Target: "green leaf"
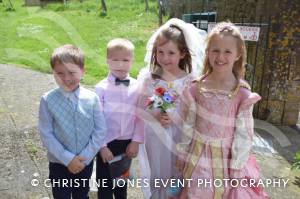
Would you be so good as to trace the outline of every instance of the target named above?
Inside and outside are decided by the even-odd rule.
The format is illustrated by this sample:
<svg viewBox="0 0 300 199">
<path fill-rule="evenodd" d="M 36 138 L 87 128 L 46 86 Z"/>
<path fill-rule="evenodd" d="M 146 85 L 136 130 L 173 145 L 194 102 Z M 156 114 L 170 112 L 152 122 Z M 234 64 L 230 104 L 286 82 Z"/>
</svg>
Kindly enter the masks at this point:
<svg viewBox="0 0 300 199">
<path fill-rule="evenodd" d="M 300 169 L 300 151 L 299 151 L 295 154 L 293 163 L 291 169 Z"/>
</svg>

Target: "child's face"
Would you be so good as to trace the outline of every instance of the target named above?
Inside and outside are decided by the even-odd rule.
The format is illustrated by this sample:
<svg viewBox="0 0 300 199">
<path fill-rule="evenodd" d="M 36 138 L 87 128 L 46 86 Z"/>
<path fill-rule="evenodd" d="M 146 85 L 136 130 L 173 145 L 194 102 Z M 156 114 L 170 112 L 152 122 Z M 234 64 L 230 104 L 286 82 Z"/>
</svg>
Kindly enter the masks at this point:
<svg viewBox="0 0 300 199">
<path fill-rule="evenodd" d="M 172 41 L 168 41 L 168 42 L 162 45 L 158 45 L 157 48 L 156 55 L 157 53 L 157 61 L 159 65 L 163 68 L 163 70 L 171 72 L 172 71 L 175 69 L 179 68 L 179 63 L 182 58 L 184 58 L 185 54 L 181 53 L 177 45 Z"/>
<path fill-rule="evenodd" d="M 217 35 L 213 38 L 207 51 L 210 65 L 213 69 L 213 71 L 223 72 L 227 71 L 231 71 L 232 73 L 232 70 L 234 63 L 238 60 L 240 56 L 238 52 L 238 46 L 236 38 L 233 37 L 229 35 L 224 35 L 220 34 L 222 35 Z"/>
<path fill-rule="evenodd" d="M 109 67 L 110 72 L 116 77 L 120 79 L 122 79 L 126 78 L 128 74 L 133 63 L 133 53 L 129 51 L 123 50 L 111 50 L 107 58 L 107 63 Z"/>
<path fill-rule="evenodd" d="M 84 74 L 84 69 L 82 69 L 77 65 L 72 63 L 68 63 L 60 64 L 62 63 L 58 63 L 54 65 L 53 71 L 54 77 L 58 85 L 62 88 L 67 92 L 71 92 L 78 88 L 79 84 L 81 79 Z"/>
</svg>

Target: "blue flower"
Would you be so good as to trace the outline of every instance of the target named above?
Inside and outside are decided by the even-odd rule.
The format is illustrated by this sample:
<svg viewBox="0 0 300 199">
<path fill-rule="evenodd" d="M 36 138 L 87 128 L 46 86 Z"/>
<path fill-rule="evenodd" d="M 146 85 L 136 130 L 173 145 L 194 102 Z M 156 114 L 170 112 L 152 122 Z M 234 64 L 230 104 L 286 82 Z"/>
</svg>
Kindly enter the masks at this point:
<svg viewBox="0 0 300 199">
<path fill-rule="evenodd" d="M 163 100 L 168 103 L 170 104 L 174 101 L 172 96 L 167 92 L 165 92 L 163 96 Z"/>
</svg>

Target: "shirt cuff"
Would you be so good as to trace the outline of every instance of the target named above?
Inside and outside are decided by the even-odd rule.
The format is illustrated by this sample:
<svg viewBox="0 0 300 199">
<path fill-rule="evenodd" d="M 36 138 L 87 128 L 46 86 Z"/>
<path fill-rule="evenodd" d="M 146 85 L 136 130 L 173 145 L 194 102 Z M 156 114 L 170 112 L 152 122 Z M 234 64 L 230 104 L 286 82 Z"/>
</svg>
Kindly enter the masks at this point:
<svg viewBox="0 0 300 199">
<path fill-rule="evenodd" d="M 100 148 L 99 152 L 102 148 L 103 148 L 107 147 L 107 143 L 104 143 Z"/>
<path fill-rule="evenodd" d="M 71 161 L 72 161 L 75 156 L 75 155 L 68 151 L 65 151 L 62 155 L 63 158 L 61 158 L 62 163 L 67 167 Z"/>
<path fill-rule="evenodd" d="M 139 133 L 135 133 L 133 136 L 132 141 L 134 141 L 140 143 L 144 143 L 144 136 L 140 135 Z"/>
</svg>

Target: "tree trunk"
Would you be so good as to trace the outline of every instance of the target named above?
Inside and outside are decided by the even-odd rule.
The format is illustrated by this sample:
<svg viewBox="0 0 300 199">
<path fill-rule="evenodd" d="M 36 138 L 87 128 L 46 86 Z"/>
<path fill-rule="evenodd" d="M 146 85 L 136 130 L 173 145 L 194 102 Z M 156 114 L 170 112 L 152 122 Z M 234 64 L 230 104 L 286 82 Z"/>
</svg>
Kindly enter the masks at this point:
<svg viewBox="0 0 300 199">
<path fill-rule="evenodd" d="M 101 0 L 102 12 L 105 13 L 107 12 L 107 8 L 106 5 L 105 0 Z"/>
<path fill-rule="evenodd" d="M 148 0 L 145 0 L 145 10 L 148 14 L 149 10 L 149 4 Z M 2 0 L 0 0 L 0 1 L 1 1 Z"/>
<path fill-rule="evenodd" d="M 159 19 L 159 26 L 163 25 L 162 24 L 162 0 L 158 0 L 159 11 L 158 15 Z"/>
</svg>

